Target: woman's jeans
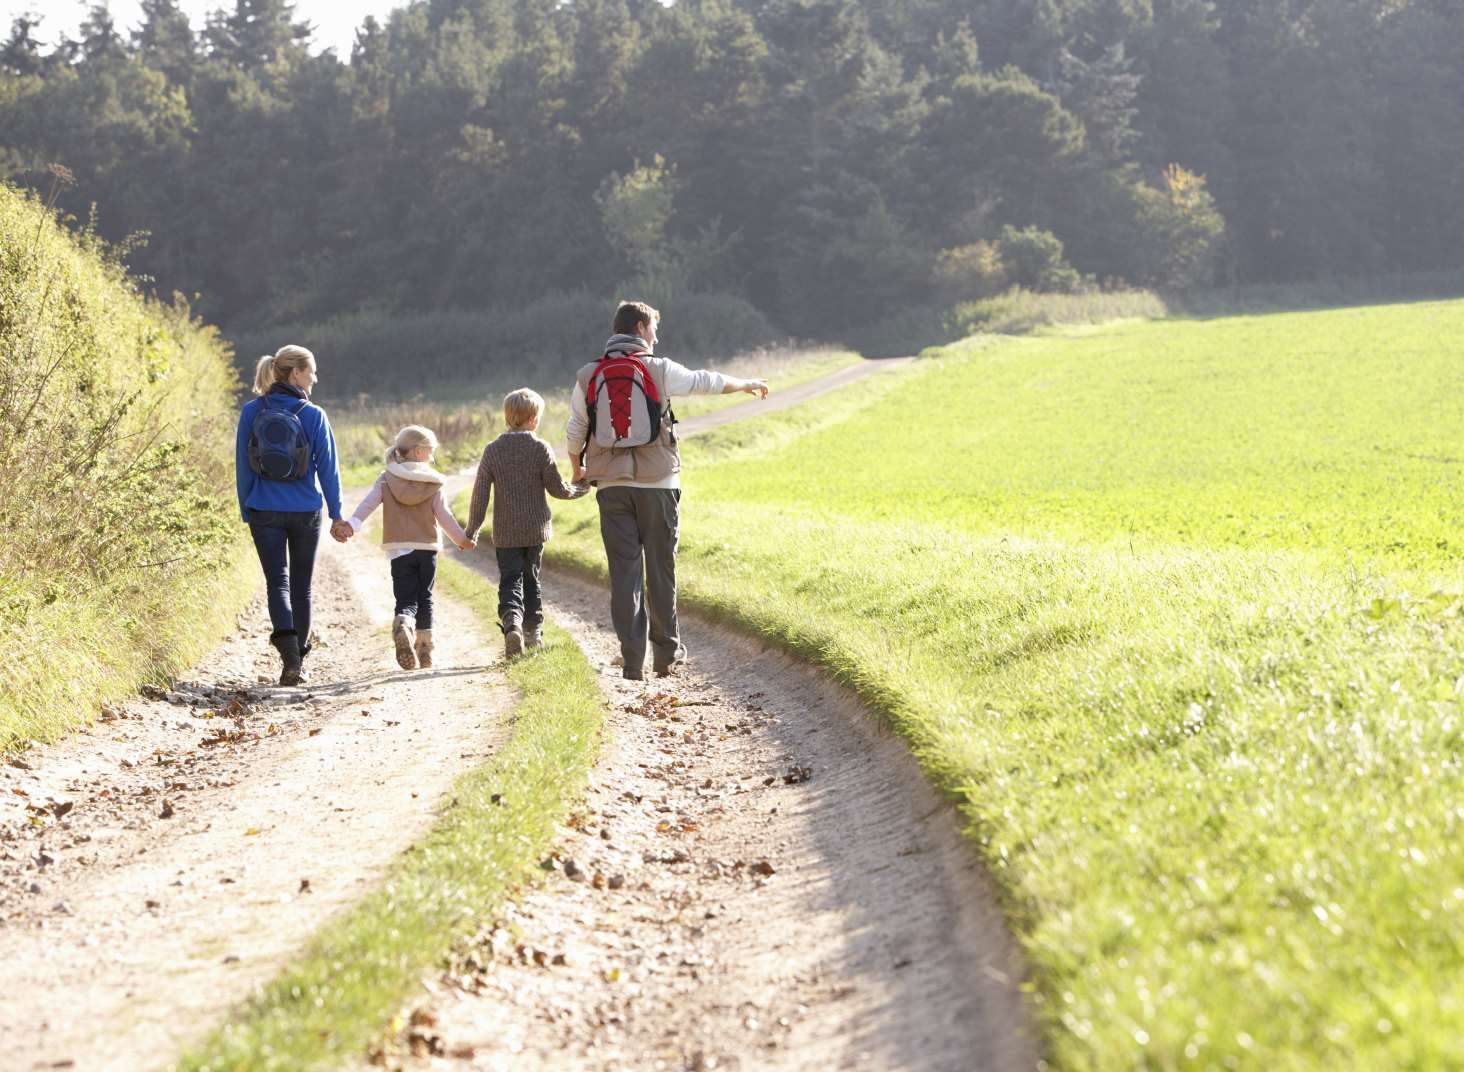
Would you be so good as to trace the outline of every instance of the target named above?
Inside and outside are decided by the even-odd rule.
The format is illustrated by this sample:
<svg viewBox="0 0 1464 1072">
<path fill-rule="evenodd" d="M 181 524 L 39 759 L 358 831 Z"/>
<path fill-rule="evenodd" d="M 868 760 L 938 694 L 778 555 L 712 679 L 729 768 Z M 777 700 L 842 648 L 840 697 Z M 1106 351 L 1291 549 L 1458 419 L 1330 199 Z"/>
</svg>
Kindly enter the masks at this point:
<svg viewBox="0 0 1464 1072">
<path fill-rule="evenodd" d="M 298 512 L 249 510 L 251 532 L 265 577 L 268 608 L 275 635 L 293 632 L 297 633 L 302 648 L 308 646 L 311 614 L 311 586 L 321 522 L 320 512 Z"/>
</svg>

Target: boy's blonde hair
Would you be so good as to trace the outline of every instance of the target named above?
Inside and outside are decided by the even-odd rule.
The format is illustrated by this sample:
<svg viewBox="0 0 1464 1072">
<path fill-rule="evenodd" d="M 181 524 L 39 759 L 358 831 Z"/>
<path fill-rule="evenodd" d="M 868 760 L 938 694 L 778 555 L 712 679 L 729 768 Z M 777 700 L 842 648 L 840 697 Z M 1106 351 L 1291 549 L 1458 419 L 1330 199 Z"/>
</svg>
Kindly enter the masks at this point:
<svg viewBox="0 0 1464 1072">
<path fill-rule="evenodd" d="M 409 452 L 420 446 L 428 446 L 435 450 L 439 445 L 438 439 L 433 431 L 423 426 L 411 425 L 402 428 L 398 433 L 394 444 L 386 451 L 385 460 L 387 464 L 404 462 Z"/>
<path fill-rule="evenodd" d="M 544 400 L 540 394 L 530 388 L 520 388 L 506 395 L 503 402 L 505 422 L 510 429 L 517 430 L 524 428 L 543 413 Z"/>
<path fill-rule="evenodd" d="M 273 355 L 265 355 L 258 359 L 252 393 L 259 395 L 265 395 L 275 383 L 286 381 L 294 370 L 301 368 L 314 361 L 314 355 L 310 350 L 302 346 L 290 344 L 283 346 Z"/>
</svg>

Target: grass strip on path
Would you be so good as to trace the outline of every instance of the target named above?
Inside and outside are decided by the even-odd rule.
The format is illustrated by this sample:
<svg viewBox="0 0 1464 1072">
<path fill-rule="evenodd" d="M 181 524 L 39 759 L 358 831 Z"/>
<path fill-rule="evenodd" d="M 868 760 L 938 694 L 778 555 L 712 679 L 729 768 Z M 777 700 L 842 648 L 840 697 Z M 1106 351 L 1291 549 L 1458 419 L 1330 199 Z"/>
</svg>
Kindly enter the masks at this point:
<svg viewBox="0 0 1464 1072">
<path fill-rule="evenodd" d="M 811 660 L 853 686 L 907 738 L 934 782 L 960 802 L 973 843 L 1004 890 L 1009 918 L 1034 967 L 1034 1000 L 1054 1066 L 1065 1069 L 1464 1068 L 1464 589 L 1457 566 L 1445 443 L 1464 423 L 1430 402 L 1457 374 L 1428 341 L 1464 318 L 1463 304 L 1121 328 L 1095 335 L 965 346 L 788 411 L 715 431 L 687 443 L 679 579 L 683 601 Z M 560 511 L 550 561 L 604 574 L 598 526 L 571 508 Z M 1415 400 L 1450 423 L 1397 420 Z"/>
<path fill-rule="evenodd" d="M 544 649 L 509 666 L 507 678 L 518 694 L 511 737 L 487 764 L 461 777 L 435 827 L 394 863 L 380 889 L 325 925 L 299 957 L 174 1067 L 189 1072 L 304 1072 L 358 1057 L 421 983 L 424 972 L 446 956 L 454 939 L 477 925 L 521 883 L 533 877 L 556 832 L 556 824 L 579 799 L 598 748 L 604 702 L 591 667 L 566 631 L 546 625 Z M 438 579 L 445 594 L 473 608 L 488 624 L 496 619 L 496 590 L 468 567 L 444 557 Z"/>
</svg>

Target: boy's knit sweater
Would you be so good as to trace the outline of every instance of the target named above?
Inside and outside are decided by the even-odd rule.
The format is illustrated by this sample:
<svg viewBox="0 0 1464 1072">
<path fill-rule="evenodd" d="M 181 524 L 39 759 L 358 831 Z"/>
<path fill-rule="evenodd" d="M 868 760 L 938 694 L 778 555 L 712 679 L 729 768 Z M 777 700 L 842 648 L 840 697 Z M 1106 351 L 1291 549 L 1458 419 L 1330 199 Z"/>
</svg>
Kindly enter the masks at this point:
<svg viewBox="0 0 1464 1072">
<path fill-rule="evenodd" d="M 546 543 L 552 536 L 551 514 L 545 493 L 564 500 L 577 498 L 587 493 L 589 487 L 566 484 L 558 469 L 552 447 L 531 431 L 507 431 L 486 446 L 479 464 L 466 531 L 469 539 L 473 538 L 484 521 L 492 491 L 493 507 L 492 539 L 495 547 L 528 547 Z"/>
</svg>

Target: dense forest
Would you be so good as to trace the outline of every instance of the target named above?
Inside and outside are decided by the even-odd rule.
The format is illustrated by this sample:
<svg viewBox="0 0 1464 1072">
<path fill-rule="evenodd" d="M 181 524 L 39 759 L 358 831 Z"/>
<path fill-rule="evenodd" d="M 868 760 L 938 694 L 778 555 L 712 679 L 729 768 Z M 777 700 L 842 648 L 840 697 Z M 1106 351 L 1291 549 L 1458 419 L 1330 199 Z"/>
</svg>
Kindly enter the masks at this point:
<svg viewBox="0 0 1464 1072">
<path fill-rule="evenodd" d="M 718 294 L 737 300 L 788 334 L 851 339 L 882 324 L 1019 285 L 1037 290 L 1198 286 L 1453 268 L 1464 262 L 1464 7 L 1455 0 L 675 0 L 418 0 L 360 28 L 350 57 L 311 50 L 310 30 L 286 0 L 236 0 L 194 28 L 173 0 L 144 0 L 141 25 L 120 28 L 104 4 L 95 5 L 76 38 L 43 48 L 40 18 L 17 19 L 0 51 L 0 179 L 57 192 L 63 207 L 116 243 L 138 234 L 128 261 L 165 292 L 185 292 L 205 316 L 230 326 L 317 322 L 347 314 L 424 316 L 523 308 L 556 294 L 612 295 L 631 287 L 660 301 Z"/>
</svg>

